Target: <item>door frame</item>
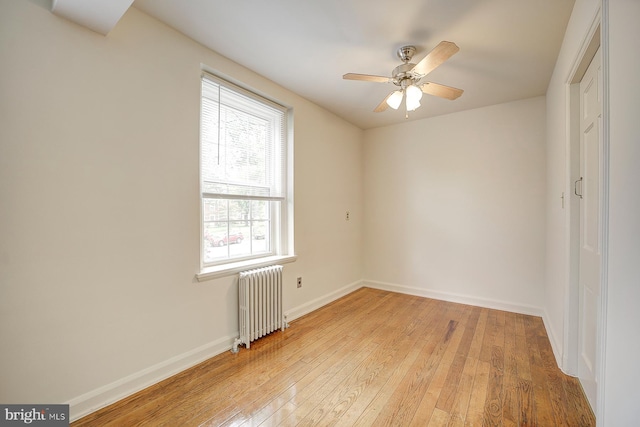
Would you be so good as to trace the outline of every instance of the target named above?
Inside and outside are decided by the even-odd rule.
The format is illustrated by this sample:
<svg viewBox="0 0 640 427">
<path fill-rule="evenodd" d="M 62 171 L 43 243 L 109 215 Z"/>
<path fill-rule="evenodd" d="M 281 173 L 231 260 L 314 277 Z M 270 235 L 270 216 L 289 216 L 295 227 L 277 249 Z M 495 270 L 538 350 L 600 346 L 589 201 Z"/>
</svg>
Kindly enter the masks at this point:
<svg viewBox="0 0 640 427">
<path fill-rule="evenodd" d="M 579 84 L 599 47 L 601 51 L 603 77 L 602 82 L 603 105 L 602 118 L 602 149 L 600 162 L 602 169 L 600 221 L 601 258 L 600 273 L 600 297 L 596 327 L 597 340 L 596 371 L 597 390 L 596 407 L 592 408 L 597 419 L 602 419 L 604 404 L 604 365 L 606 330 L 607 277 L 608 255 L 608 211 L 609 189 L 609 126 L 608 103 L 608 41 L 606 27 L 607 1 L 603 0 L 602 7 L 598 8 L 588 32 L 583 39 L 581 47 L 574 61 L 566 80 L 567 120 L 565 191 L 564 195 L 565 207 L 566 253 L 566 281 L 564 308 L 564 334 L 563 339 L 562 370 L 569 375 L 577 376 L 578 370 L 580 321 L 579 316 L 579 305 L 580 291 L 579 287 L 580 213 L 580 205 L 579 198 L 573 194 L 573 183 L 580 178 L 580 95 Z"/>
</svg>

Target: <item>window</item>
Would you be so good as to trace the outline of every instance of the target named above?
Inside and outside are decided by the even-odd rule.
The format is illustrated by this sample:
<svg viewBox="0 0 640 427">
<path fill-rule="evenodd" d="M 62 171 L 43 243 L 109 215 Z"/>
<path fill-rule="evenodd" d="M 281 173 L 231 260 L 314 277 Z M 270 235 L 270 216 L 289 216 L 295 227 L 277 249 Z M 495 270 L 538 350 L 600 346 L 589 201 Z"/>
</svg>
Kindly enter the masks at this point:
<svg viewBox="0 0 640 427">
<path fill-rule="evenodd" d="M 201 228 L 201 256 L 203 269 L 238 262 L 288 254 L 288 195 L 287 178 L 288 172 L 287 147 L 288 129 L 286 108 L 215 76 L 203 73 L 201 104 Z"/>
</svg>

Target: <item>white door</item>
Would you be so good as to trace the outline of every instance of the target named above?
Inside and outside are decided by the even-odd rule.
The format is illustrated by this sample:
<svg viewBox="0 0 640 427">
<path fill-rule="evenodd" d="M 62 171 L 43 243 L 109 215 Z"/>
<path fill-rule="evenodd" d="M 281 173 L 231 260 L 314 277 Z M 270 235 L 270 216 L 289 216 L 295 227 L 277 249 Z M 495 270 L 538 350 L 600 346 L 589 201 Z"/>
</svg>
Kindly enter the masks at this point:
<svg viewBox="0 0 640 427">
<path fill-rule="evenodd" d="M 580 196 L 580 254 L 579 287 L 580 302 L 579 307 L 579 350 L 578 375 L 592 408 L 596 408 L 597 389 L 596 384 L 596 357 L 598 346 L 597 320 L 600 295 L 600 265 L 601 253 L 600 230 L 601 175 L 601 132 L 602 110 L 601 63 L 599 48 L 580 83 L 581 108 L 580 127 L 581 131 L 580 150 L 580 162 L 581 180 L 575 183 L 575 193 Z"/>
</svg>

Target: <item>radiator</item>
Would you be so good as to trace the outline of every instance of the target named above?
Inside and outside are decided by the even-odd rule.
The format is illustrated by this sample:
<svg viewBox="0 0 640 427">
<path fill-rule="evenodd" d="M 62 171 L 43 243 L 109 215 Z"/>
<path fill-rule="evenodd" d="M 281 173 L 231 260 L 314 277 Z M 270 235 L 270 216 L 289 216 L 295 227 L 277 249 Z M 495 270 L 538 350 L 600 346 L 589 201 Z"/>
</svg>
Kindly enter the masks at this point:
<svg viewBox="0 0 640 427">
<path fill-rule="evenodd" d="M 278 265 L 241 272 L 239 276 L 239 337 L 233 344 L 232 352 L 237 354 L 239 344 L 243 344 L 249 349 L 250 343 L 278 329 L 284 330 L 286 326 L 283 310 L 282 299 L 282 273 L 283 267 Z"/>
</svg>

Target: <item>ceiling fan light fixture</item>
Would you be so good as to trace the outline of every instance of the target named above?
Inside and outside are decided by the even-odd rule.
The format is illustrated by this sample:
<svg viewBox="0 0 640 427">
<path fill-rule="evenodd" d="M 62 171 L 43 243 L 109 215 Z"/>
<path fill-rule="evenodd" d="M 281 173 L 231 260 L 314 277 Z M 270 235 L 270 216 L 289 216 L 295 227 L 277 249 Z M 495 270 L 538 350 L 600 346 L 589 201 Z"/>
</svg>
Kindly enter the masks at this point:
<svg viewBox="0 0 640 427">
<path fill-rule="evenodd" d="M 406 107 L 408 111 L 413 111 L 421 106 L 420 101 L 422 97 L 423 93 L 421 89 L 414 85 L 409 85 L 406 89 Z"/>
<path fill-rule="evenodd" d="M 406 102 L 406 107 L 407 111 L 413 111 L 420 107 L 421 105 L 419 101 L 417 101 L 411 102 L 408 98 Z"/>
<path fill-rule="evenodd" d="M 388 97 L 387 101 L 386 101 L 389 106 L 394 109 L 398 109 L 402 101 L 403 97 L 403 91 L 399 90 L 394 92 Z"/>
</svg>

